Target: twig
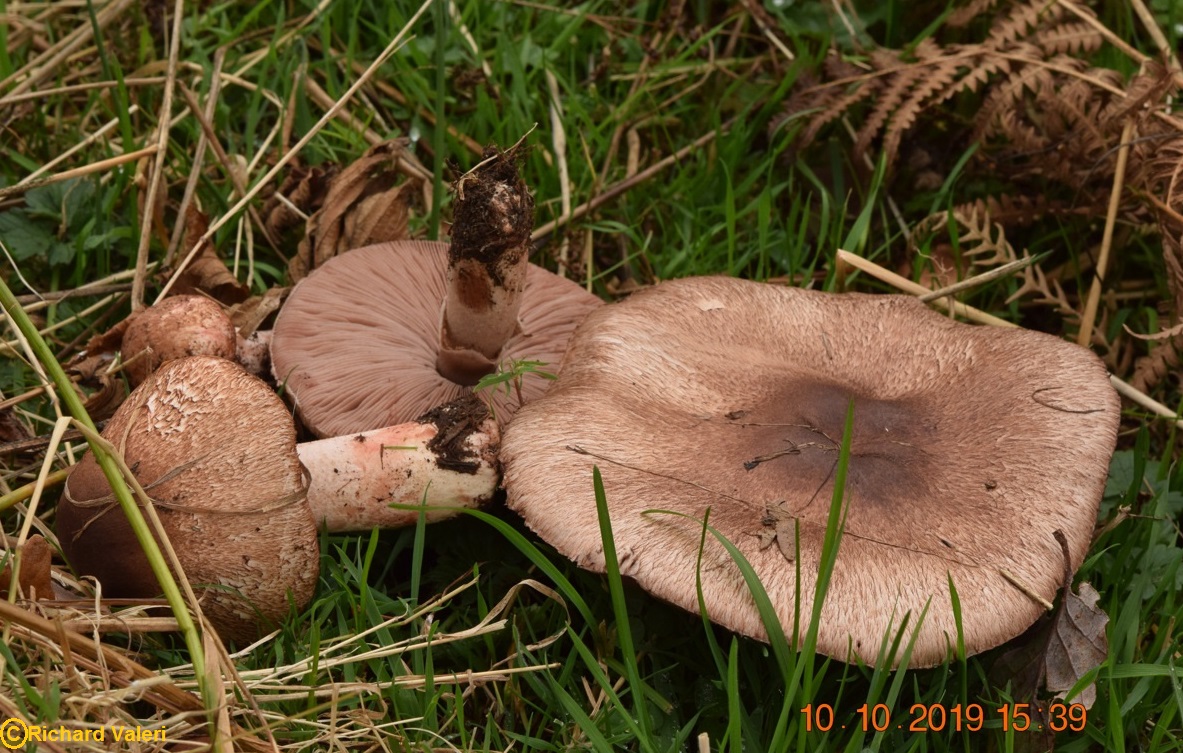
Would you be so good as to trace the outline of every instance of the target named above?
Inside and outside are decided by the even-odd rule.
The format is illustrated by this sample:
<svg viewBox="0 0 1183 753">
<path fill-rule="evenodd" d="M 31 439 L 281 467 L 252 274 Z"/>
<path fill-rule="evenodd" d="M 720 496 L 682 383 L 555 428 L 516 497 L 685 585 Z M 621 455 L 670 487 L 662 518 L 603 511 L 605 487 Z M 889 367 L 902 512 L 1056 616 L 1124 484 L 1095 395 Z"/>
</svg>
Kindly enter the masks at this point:
<svg viewBox="0 0 1183 753">
<path fill-rule="evenodd" d="M 144 292 L 147 281 L 149 252 L 156 205 L 166 161 L 173 101 L 176 82 L 182 24 L 184 16 L 184 0 L 175 0 L 167 71 L 156 134 L 156 151 L 144 204 L 135 264 L 136 274 L 132 281 L 131 298 L 131 309 L 133 313 L 144 307 Z"/>
<path fill-rule="evenodd" d="M 77 177 L 99 172 L 147 157 L 157 153 L 158 147 L 154 145 L 136 151 L 127 153 L 51 175 L 46 177 L 0 189 L 0 200 L 23 194 L 32 189 Z"/>
<path fill-rule="evenodd" d="M 1099 256 L 1083 314 L 1076 343 L 1086 348 L 1092 341 L 1093 330 L 1112 243 L 1124 182 L 1135 119 L 1131 118 L 1126 123 L 1122 132 L 1106 219 Z"/>
</svg>

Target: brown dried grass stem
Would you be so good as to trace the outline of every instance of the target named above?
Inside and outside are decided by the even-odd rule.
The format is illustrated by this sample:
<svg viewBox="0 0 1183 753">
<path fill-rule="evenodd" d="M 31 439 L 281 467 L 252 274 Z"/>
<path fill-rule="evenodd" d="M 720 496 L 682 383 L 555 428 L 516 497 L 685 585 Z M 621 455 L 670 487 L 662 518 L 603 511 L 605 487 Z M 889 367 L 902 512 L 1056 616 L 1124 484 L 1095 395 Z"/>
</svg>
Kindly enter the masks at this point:
<svg viewBox="0 0 1183 753">
<path fill-rule="evenodd" d="M 1032 257 L 1028 256 L 1002 265 L 956 283 L 918 296 L 921 301 L 927 303 L 942 298 L 948 297 L 979 286 L 985 283 L 1008 276 L 1022 269 L 1035 263 L 1038 257 Z"/>
<path fill-rule="evenodd" d="M 157 153 L 158 147 L 154 145 L 148 147 L 68 170 L 43 178 L 21 183 L 5 188 L 0 188 L 0 200 L 23 194 L 31 189 L 59 182 L 73 178 L 100 172 L 148 157 Z"/>
<path fill-rule="evenodd" d="M 204 708 L 199 698 L 179 688 L 167 677 L 147 668 L 115 650 L 74 631 L 64 629 L 58 624 L 0 599 L 0 623 L 18 626 L 44 637 L 74 653 L 108 668 L 107 675 L 112 683 L 119 687 L 129 687 L 136 681 L 152 680 L 153 686 L 144 693 L 144 699 L 174 714 L 181 714 L 191 712 L 203 713 Z"/>
<path fill-rule="evenodd" d="M 1101 246 L 1095 272 L 1086 302 L 1076 343 L 1086 348 L 1092 341 L 1093 331 L 1112 244 L 1124 183 L 1134 126 L 1133 118 L 1126 122 L 1122 132 Z"/>
<path fill-rule="evenodd" d="M 735 120 L 730 120 L 718 129 L 701 136 L 693 142 L 642 171 L 610 187 L 603 192 L 565 214 L 535 229 L 531 235 L 535 250 L 540 248 L 555 231 L 591 212 L 658 174 L 666 168 L 680 161 L 696 150 L 712 142 L 718 135 L 727 133 Z"/>
<path fill-rule="evenodd" d="M 165 83 L 156 132 L 156 153 L 153 160 L 142 212 L 139 242 L 136 255 L 135 268 L 136 273 L 132 281 L 131 306 L 133 313 L 144 307 L 144 296 L 148 275 L 148 258 L 152 233 L 152 224 L 156 217 L 156 203 L 161 190 L 169 139 L 173 101 L 176 86 L 182 24 L 184 16 L 184 0 L 175 0 L 173 8 L 173 19 Z"/>
<path fill-rule="evenodd" d="M 362 86 L 373 77 L 381 65 L 403 45 L 406 36 L 431 4 L 432 0 L 425 0 L 381 53 L 337 101 L 273 166 L 247 193 L 218 219 L 212 223 L 190 251 L 178 265 L 176 271 L 160 292 L 156 300 L 161 300 L 166 297 L 175 281 L 179 279 L 184 268 L 188 266 L 207 242 L 211 241 L 217 232 L 236 217 L 298 154 L 336 115 Z"/>
<path fill-rule="evenodd" d="M 213 151 L 223 170 L 230 179 L 237 198 L 245 196 L 247 192 L 245 178 L 240 171 L 238 166 L 225 151 L 209 117 L 194 93 L 183 83 L 179 83 L 179 89 L 191 112 L 201 128 L 205 141 Z M 282 248 L 282 243 L 270 231 L 259 215 L 258 210 L 255 206 L 248 206 L 247 211 L 252 221 L 273 248 Z M 201 164 L 195 164 L 193 170 L 194 174 L 200 174 Z"/>
</svg>

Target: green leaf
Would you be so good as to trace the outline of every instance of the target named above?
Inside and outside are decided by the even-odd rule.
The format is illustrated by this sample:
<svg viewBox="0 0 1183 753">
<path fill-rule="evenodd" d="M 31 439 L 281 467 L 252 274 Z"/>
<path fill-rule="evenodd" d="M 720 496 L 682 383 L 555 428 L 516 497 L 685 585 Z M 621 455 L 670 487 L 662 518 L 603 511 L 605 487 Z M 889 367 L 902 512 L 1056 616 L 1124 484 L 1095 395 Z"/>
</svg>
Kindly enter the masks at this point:
<svg viewBox="0 0 1183 753">
<path fill-rule="evenodd" d="M 48 258 L 50 265 L 57 266 L 67 265 L 73 262 L 76 252 L 73 244 L 54 241 L 49 249 Z"/>
<path fill-rule="evenodd" d="M 51 232 L 28 216 L 24 210 L 15 209 L 0 214 L 0 239 L 14 260 L 19 261 L 45 255 L 55 240 Z"/>
<path fill-rule="evenodd" d="M 51 184 L 30 190 L 25 196 L 26 205 L 31 216 L 49 218 L 56 224 L 64 224 L 67 229 L 77 230 L 93 212 L 90 211 L 96 189 L 92 180 L 74 179 Z"/>
</svg>

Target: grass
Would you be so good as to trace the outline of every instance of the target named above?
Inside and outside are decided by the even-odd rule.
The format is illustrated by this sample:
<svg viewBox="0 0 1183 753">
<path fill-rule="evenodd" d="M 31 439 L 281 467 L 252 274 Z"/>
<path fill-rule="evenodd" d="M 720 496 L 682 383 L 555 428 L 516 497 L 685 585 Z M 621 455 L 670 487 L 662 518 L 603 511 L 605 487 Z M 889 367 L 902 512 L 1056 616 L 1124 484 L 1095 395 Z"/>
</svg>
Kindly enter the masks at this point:
<svg viewBox="0 0 1183 753">
<path fill-rule="evenodd" d="M 176 633 L 147 628 L 168 612 L 151 605 L 103 642 L 176 685 L 119 690 L 120 676 L 78 649 L 63 653 L 60 637 L 0 612 L 0 715 L 35 723 L 146 724 L 168 731 L 167 749 L 192 749 L 210 719 L 242 749 L 434 750 L 1021 751 L 1046 749 L 1045 738 L 1003 729 L 999 708 L 1024 697 L 1017 676 L 997 673 L 1009 646 L 932 669 L 900 671 L 849 665 L 793 648 L 817 630 L 817 611 L 775 631 L 770 645 L 744 639 L 648 597 L 621 576 L 610 555 L 607 577 L 581 571 L 529 533 L 515 515 L 497 506 L 445 523 L 363 535 L 323 537 L 318 597 L 271 638 L 227 656 L 205 644 L 208 671 L 195 674 L 187 645 Z M 659 279 L 719 273 L 834 289 L 834 250 L 842 246 L 919 281 L 932 270 L 943 237 L 905 237 L 926 215 L 990 194 L 1002 181 L 982 168 L 977 147 L 951 137 L 973 117 L 973 98 L 955 99 L 908 138 L 930 146 L 943 175 L 934 188 L 918 188 L 882 158 L 862 165 L 840 126 L 803 150 L 798 140 L 803 114 L 777 130 L 768 127 L 805 76 L 817 76 L 831 43 L 856 56 L 847 20 L 860 44 L 911 45 L 934 33 L 944 4 L 874 3 L 843 19 L 829 4 L 767 4 L 763 27 L 744 5 L 589 2 L 578 6 L 457 1 L 427 7 L 404 44 L 357 95 L 295 155 L 301 165 L 353 161 L 377 138 L 405 137 L 429 176 L 410 218 L 414 235 L 433 238 L 451 215 L 445 185 L 479 161 L 479 145 L 512 144 L 532 129 L 523 174 L 537 197 L 539 227 L 616 186 L 628 186 L 603 205 L 550 233 L 532 258 L 551 268 L 567 257 L 571 275 L 607 298 Z M 8 256 L 5 278 L 63 362 L 129 312 L 150 158 L 119 163 L 121 156 L 152 147 L 164 94 L 170 3 L 63 3 L 8 5 L 0 35 L 0 239 Z M 256 294 L 282 283 L 294 245 L 271 248 L 245 212 L 226 214 L 239 200 L 232 173 L 250 190 L 328 110 L 307 82 L 337 101 L 420 8 L 409 3 L 260 0 L 253 3 L 208 3 L 184 17 L 177 78 L 206 106 L 225 159 L 206 146 L 200 123 L 176 97 L 163 160 L 165 189 L 150 219 L 149 260 L 167 266 L 179 259 L 176 209 L 188 192 L 210 218 L 227 220 L 213 238 L 218 253 Z M 1098 521 L 1101 531 L 1076 579 L 1095 585 L 1108 620 L 1109 657 L 1086 677 L 1098 691 L 1084 730 L 1056 735 L 1056 751 L 1183 750 L 1179 623 L 1183 617 L 1183 483 L 1172 425 L 1128 404 Z M 1131 230 L 1110 271 L 1103 329 L 1110 368 L 1124 371 L 1152 346 L 1121 339 L 1123 324 L 1143 333 L 1166 329 L 1172 296 L 1161 239 Z M 1052 215 L 1019 233 L 1042 267 L 1062 266 L 1068 292 L 1087 291 L 1104 215 Z M 1064 315 L 1044 303 L 1015 299 L 1021 281 L 1009 276 L 961 294 L 966 302 L 1008 320 L 1071 337 Z M 52 530 L 52 490 L 31 519 L 25 501 L 0 511 L 7 553 L 23 529 Z M 977 703 L 984 711 L 981 730 L 910 731 L 913 719 Z M 1125 3 L 1101 3 L 1100 18 L 1124 40 L 1153 54 L 1145 26 Z M 0 362 L 0 392 L 20 396 L 42 382 L 19 349 Z M 16 405 L 14 417 L 30 434 L 47 434 L 56 420 L 52 404 L 38 394 Z M 5 455 L 4 492 L 36 478 L 45 449 Z M 113 160 L 105 169 L 26 190 L 17 183 L 76 146 L 48 175 Z M 26 85 L 14 78 L 74 33 L 82 46 Z M 900 630 L 883 638 L 882 656 L 906 654 L 917 615 L 900 615 Z M 1150 5 L 1171 40 L 1179 10 L 1167 2 Z M 827 553 L 838 555 L 841 497 L 834 498 Z M 1130 73 L 1131 61 L 1107 46 L 1097 60 Z M 896 292 L 860 274 L 844 282 L 862 291 Z M 1181 402 L 1177 386 L 1163 382 L 1154 396 L 1171 407 Z M 191 695 L 206 678 L 222 710 Z M 610 552 L 611 524 L 599 489 L 601 531 Z M 145 281 L 148 303 L 162 287 L 156 266 Z M 634 177 L 681 150 L 668 166 L 644 181 Z M 970 242 L 954 229 L 947 243 L 955 257 Z M 53 296 L 96 282 L 100 294 Z M 71 604 L 62 618 L 89 613 L 90 604 Z M 55 468 L 70 461 L 58 447 Z"/>
</svg>

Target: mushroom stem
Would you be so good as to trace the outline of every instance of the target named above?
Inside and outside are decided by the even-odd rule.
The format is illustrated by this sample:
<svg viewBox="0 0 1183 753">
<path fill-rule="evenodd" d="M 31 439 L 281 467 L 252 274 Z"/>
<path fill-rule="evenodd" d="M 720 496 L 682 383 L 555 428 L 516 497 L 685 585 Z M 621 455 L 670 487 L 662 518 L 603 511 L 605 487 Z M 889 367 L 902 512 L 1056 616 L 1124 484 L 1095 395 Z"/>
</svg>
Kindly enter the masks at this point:
<svg viewBox="0 0 1183 753">
<path fill-rule="evenodd" d="M 333 532 L 368 530 L 374 527 L 398 527 L 416 523 L 418 509 L 401 509 L 390 505 L 412 506 L 427 505 L 427 522 L 451 516 L 457 507 L 476 507 L 493 497 L 500 477 L 495 454 L 500 443 L 497 422 L 484 412 L 479 416 L 464 412 L 469 402 L 453 403 L 431 412 L 422 420 L 351 435 L 298 444 L 297 452 L 310 477 L 307 499 L 317 525 Z"/>
<path fill-rule="evenodd" d="M 455 184 L 456 204 L 449 255 L 448 278 L 441 336 L 442 346 L 436 367 L 442 375 L 459 384 L 472 385 L 492 370 L 503 346 L 518 329 L 518 314 L 525 285 L 534 205 L 532 196 L 518 174 L 515 149 L 502 152 L 491 146 L 485 153 L 485 159 Z"/>
</svg>

